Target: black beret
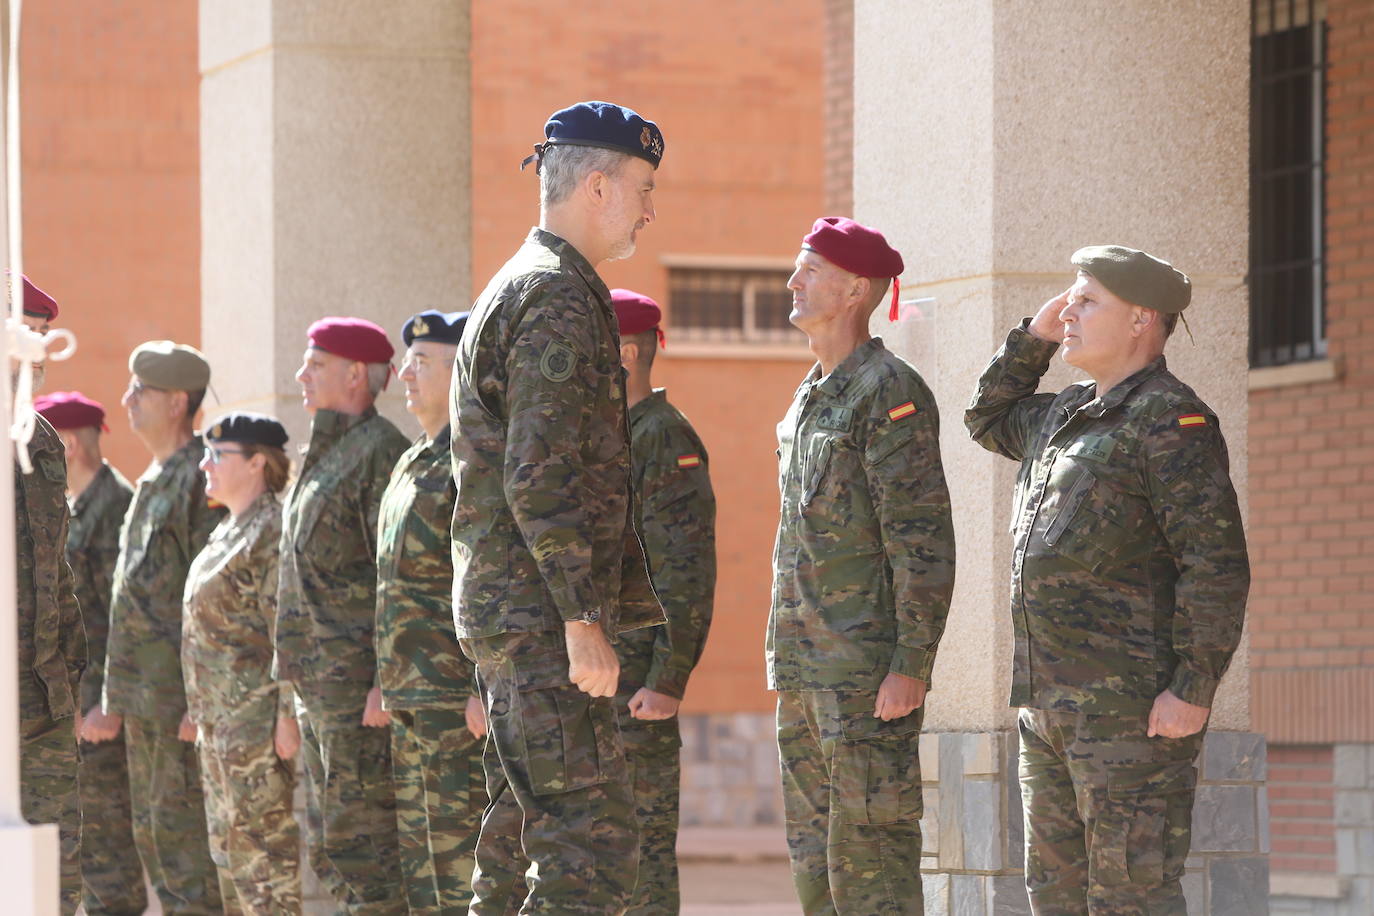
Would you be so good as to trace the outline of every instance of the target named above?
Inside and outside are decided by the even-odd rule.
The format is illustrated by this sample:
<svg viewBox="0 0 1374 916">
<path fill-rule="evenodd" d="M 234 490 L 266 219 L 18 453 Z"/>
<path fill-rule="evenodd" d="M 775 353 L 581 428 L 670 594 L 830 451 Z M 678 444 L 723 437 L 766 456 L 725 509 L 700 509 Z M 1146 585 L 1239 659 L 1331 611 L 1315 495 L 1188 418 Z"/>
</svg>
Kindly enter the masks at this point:
<svg viewBox="0 0 1374 916">
<path fill-rule="evenodd" d="M 409 346 L 416 340 L 458 345 L 468 317 L 470 313 L 466 311 L 446 313 L 431 309 L 417 314 L 407 319 L 402 329 L 402 337 L 405 345 Z"/>
<path fill-rule="evenodd" d="M 1168 314 L 1179 314 L 1189 305 L 1191 297 L 1191 280 L 1169 263 L 1140 250 L 1112 245 L 1083 247 L 1072 255 L 1070 262 L 1096 279 L 1115 295 L 1128 302 Z"/>
<path fill-rule="evenodd" d="M 545 124 L 546 143 L 550 145 L 566 144 L 599 147 L 618 151 L 644 159 L 657 169 L 664 153 L 664 140 L 661 132 L 655 123 L 644 118 L 629 108 L 605 101 L 584 101 L 554 113 Z"/>
<path fill-rule="evenodd" d="M 212 442 L 226 441 L 283 448 L 288 440 L 288 435 L 283 425 L 273 417 L 253 412 L 239 411 L 225 414 L 212 423 L 204 434 L 206 440 Z"/>
</svg>

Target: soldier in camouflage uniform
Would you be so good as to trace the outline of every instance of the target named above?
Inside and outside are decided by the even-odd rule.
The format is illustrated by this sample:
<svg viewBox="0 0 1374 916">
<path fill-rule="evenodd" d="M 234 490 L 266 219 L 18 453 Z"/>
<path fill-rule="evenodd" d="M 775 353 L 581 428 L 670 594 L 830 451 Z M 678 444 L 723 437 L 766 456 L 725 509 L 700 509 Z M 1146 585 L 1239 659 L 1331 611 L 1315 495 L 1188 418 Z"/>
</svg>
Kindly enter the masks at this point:
<svg viewBox="0 0 1374 916">
<path fill-rule="evenodd" d="M 450 534 L 455 494 L 450 457 L 447 401 L 456 347 L 468 314 L 427 311 L 413 316 L 403 325 L 402 338 L 408 348 L 398 377 L 405 385 L 406 407 L 420 422 L 424 432 L 397 462 L 382 500 L 378 537 L 378 589 L 376 648 L 384 705 L 391 715 L 392 750 L 402 870 L 411 915 L 465 912 L 470 902 L 474 850 L 487 797 L 481 765 L 484 717 L 475 687 L 473 667 L 460 650 L 452 618 L 452 564 Z"/>
<path fill-rule="evenodd" d="M 82 677 L 80 707 L 84 711 L 79 784 L 82 816 L 80 860 L 83 904 L 88 916 L 141 916 L 148 905 L 142 869 L 134 843 L 125 742 L 122 735 L 100 743 L 84 740 L 85 733 L 104 728 L 104 714 L 100 704 L 109 620 L 109 607 L 113 576 L 119 549 L 119 530 L 133 494 L 129 482 L 102 458 L 100 440 L 105 414 L 102 405 L 76 392 L 59 392 L 35 400 L 35 408 L 58 432 L 65 450 L 70 526 L 65 555 L 73 572 L 75 592 L 87 634 L 90 661 Z"/>
<path fill-rule="evenodd" d="M 115 738 L 124 725 L 135 839 L 142 862 L 167 914 L 220 913 L 218 885 L 208 846 L 203 796 L 194 746 L 195 730 L 187 717 L 180 659 L 182 594 L 189 565 L 225 513 L 208 505 L 198 464 L 203 447 L 191 425 L 209 381 L 210 366 L 193 347 L 155 340 L 135 348 L 130 359 L 131 380 L 123 399 L 132 427 L 154 458 L 138 481 L 122 532 L 112 594 L 103 699 L 105 727 L 88 732 L 93 739 Z"/>
<path fill-rule="evenodd" d="M 1211 408 L 1167 370 L 1162 349 L 1192 291 L 1187 276 L 1144 252 L 1117 246 L 1095 246 L 1075 252 L 1076 282 L 1015 329 L 982 376 L 964 422 L 977 443 L 1021 463 L 1014 507 L 1012 614 L 1016 638 L 1011 703 L 1020 710 L 1020 775 L 1026 827 L 1026 880 L 1033 909 L 1040 914 L 1090 913 L 1100 915 L 1186 913 L 1180 882 L 1189 845 L 1196 759 L 1215 689 L 1239 641 L 1249 580 L 1246 546 L 1219 421 Z M 1093 377 L 1053 395 L 1035 392 L 1061 342 L 1065 361 Z"/>
<path fill-rule="evenodd" d="M 511 838 L 520 837 L 533 867 L 524 912 L 621 914 L 629 903 L 636 879 L 639 838 L 632 790 L 613 704 L 620 669 L 610 640 L 623 630 L 663 622 L 634 527 L 629 442 L 618 338 L 609 292 L 594 269 L 601 260 L 631 255 L 637 231 L 653 218 L 652 191 L 663 142 L 657 127 L 631 111 L 608 103 L 582 103 L 551 116 L 535 155 L 541 178 L 541 223 L 478 298 L 460 344 L 451 399 L 452 449 L 458 496 L 453 520 L 454 616 L 465 652 L 477 665 L 490 731 L 485 762 L 490 800 L 478 845 L 472 914 L 504 914 L 511 903 L 513 877 L 523 865 L 511 852 Z"/>
<path fill-rule="evenodd" d="M 73 914 L 80 902 L 78 753 L 74 724 L 79 718 L 79 681 L 87 660 L 86 639 L 74 590 L 73 576 L 64 556 L 69 527 L 64 450 L 56 431 L 39 415 L 28 448 L 32 471 L 24 474 L 16 457 L 14 471 L 18 644 L 21 811 L 27 822 L 35 824 L 58 823 L 61 843 L 60 886 L 62 912 Z M 42 334 L 59 312 L 54 300 L 23 277 L 23 323 Z M 33 366 L 34 390 L 42 386 L 43 364 Z M 17 379 L 18 363 L 11 361 L 12 386 Z"/>
<path fill-rule="evenodd" d="M 611 293 L 619 327 L 631 431 L 632 479 L 638 499 L 639 523 L 653 583 L 665 610 L 667 625 L 625 632 L 616 648 L 621 662 L 621 684 L 617 702 L 623 740 L 632 776 L 641 831 L 639 871 L 634 897 L 627 915 L 677 914 L 680 901 L 676 847 L 679 813 L 681 739 L 677 714 L 690 674 L 702 654 L 711 619 L 716 577 L 715 538 L 715 501 L 709 477 L 707 452 L 688 419 L 668 401 L 665 389 L 652 389 L 651 370 L 661 337 L 660 309 L 652 299 L 629 290 L 613 289 Z"/>
<path fill-rule="evenodd" d="M 788 285 L 793 292 L 792 323 L 805 332 L 820 363 L 807 375 L 778 430 L 782 508 L 774 559 L 773 598 L 766 647 L 770 688 L 778 690 L 778 735 L 792 876 L 805 914 L 923 914 L 920 872 L 922 796 L 918 746 L 922 709 L 952 593 L 955 557 L 951 508 L 938 447 L 938 414 L 934 397 L 915 370 L 869 334 L 870 316 L 904 265 L 880 233 L 845 218 L 819 219 L 805 240 Z"/>
<path fill-rule="evenodd" d="M 277 498 L 287 483 L 286 430 L 273 418 L 241 411 L 220 417 L 205 432 L 206 449 L 200 465 L 206 476 L 206 494 L 225 505 L 231 514 L 213 531 L 207 545 L 194 560 L 186 581 L 181 654 L 189 712 L 198 729 L 197 744 L 205 793 L 210 844 L 226 914 L 300 914 L 299 830 L 292 811 L 296 775 L 292 760 L 300 744 L 290 686 L 273 681 L 271 673 L 278 581 L 281 511 Z"/>
<path fill-rule="evenodd" d="M 407 908 L 397 889 L 400 879 L 395 801 L 392 781 L 388 716 L 382 708 L 373 643 L 376 614 L 376 537 L 381 498 L 395 462 L 408 444 L 396 427 L 376 412 L 373 402 L 386 383 L 394 350 L 380 327 L 360 318 L 326 318 L 311 325 L 302 366 L 296 375 L 312 418 L 310 440 L 297 478 L 287 495 L 283 512 L 276 649 L 277 677 L 294 685 L 304 753 L 307 805 L 307 836 L 312 866 L 342 913 L 401 914 Z"/>
</svg>

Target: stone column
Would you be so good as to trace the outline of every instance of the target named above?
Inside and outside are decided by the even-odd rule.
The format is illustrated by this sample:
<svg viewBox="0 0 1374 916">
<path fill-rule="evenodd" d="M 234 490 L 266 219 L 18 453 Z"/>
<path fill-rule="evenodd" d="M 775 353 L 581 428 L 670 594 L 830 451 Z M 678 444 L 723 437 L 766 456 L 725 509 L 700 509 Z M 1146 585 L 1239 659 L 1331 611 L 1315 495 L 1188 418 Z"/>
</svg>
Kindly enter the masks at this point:
<svg viewBox="0 0 1374 916">
<path fill-rule="evenodd" d="M 1131 2 L 1099 6 L 1056 0 L 938 4 L 871 0 L 855 7 L 855 217 L 882 228 L 907 259 L 903 298 L 936 297 L 933 305 L 910 305 L 896 329 L 877 315 L 874 330 L 915 363 L 937 395 L 943 419 L 942 447 L 954 503 L 960 557 L 955 602 L 934 672 L 921 759 L 926 781 L 928 912 L 1028 913 L 1021 880 L 1022 844 L 1013 711 L 1007 708 L 1012 635 L 1008 607 L 1011 497 L 1016 466 L 972 444 L 961 419 L 979 374 L 1013 325 L 1071 282 L 1070 253 L 1084 244 L 1117 243 L 1151 250 L 1173 261 L 1195 280 L 1194 303 L 1187 314 L 1195 344 L 1181 328 L 1168 347 L 1170 367 L 1216 409 L 1223 421 L 1242 501 L 1246 493 L 1248 101 L 1249 6 L 1235 0 Z M 1264 912 L 1267 884 L 1263 738 L 1249 733 L 1247 650 L 1241 648 L 1218 696 L 1203 760 L 1187 889 L 1194 912 Z M 1058 363 L 1043 387 L 1055 391 L 1076 377 Z"/>
<path fill-rule="evenodd" d="M 470 226 L 469 3 L 465 0 L 402 0 L 396 3 L 319 3 L 306 0 L 200 0 L 202 241 L 202 345 L 213 366 L 212 384 L 221 404 L 207 404 L 207 413 L 236 408 L 268 411 L 284 419 L 295 443 L 305 442 L 308 426 L 295 381 L 309 323 L 325 314 L 361 316 L 382 324 L 400 349 L 399 328 L 405 317 L 425 308 L 460 310 L 469 306 Z M 416 430 L 393 383 L 378 406 L 407 432 Z"/>
</svg>

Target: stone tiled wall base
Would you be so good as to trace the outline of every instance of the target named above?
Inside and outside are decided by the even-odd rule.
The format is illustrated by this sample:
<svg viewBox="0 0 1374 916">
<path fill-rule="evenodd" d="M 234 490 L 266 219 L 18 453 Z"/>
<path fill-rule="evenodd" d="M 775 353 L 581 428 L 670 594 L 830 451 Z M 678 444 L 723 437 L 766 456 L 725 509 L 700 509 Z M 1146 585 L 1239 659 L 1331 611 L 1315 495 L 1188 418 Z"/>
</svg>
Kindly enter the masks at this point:
<svg viewBox="0 0 1374 916">
<path fill-rule="evenodd" d="M 684 827 L 703 826 L 715 827 L 781 825 L 783 821 L 780 772 L 776 740 L 776 721 L 773 713 L 730 713 L 703 715 L 683 715 L 681 722 L 682 741 L 681 823 Z"/>
<path fill-rule="evenodd" d="M 946 733 L 922 735 L 920 752 L 925 803 L 923 864 L 927 916 L 1030 916 L 1022 875 L 1024 838 L 1016 769 L 1017 739 L 1013 732 L 986 733 Z M 1265 788 L 1265 742 L 1261 735 L 1236 732 L 1209 733 L 1199 763 L 1199 781 L 1193 817 L 1193 842 L 1184 882 L 1190 913 L 1214 916 L 1261 916 L 1268 913 L 1268 815 Z"/>
<path fill-rule="evenodd" d="M 1337 870 L 1335 875 L 1284 875 L 1274 882 L 1271 913 L 1275 916 L 1367 916 L 1374 913 L 1374 743 L 1335 744 L 1333 756 L 1334 803 Z"/>
</svg>

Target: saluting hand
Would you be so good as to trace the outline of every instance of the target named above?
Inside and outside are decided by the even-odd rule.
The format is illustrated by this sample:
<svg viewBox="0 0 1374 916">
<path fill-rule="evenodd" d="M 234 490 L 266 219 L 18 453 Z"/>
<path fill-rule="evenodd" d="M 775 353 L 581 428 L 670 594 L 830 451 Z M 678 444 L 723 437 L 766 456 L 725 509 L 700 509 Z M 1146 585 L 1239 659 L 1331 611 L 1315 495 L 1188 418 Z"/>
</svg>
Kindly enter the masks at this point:
<svg viewBox="0 0 1374 916">
<path fill-rule="evenodd" d="M 1149 715 L 1147 737 L 1181 738 L 1196 734 L 1206 725 L 1211 708 L 1187 703 L 1167 689 L 1157 696 Z"/>
<path fill-rule="evenodd" d="M 874 716 L 887 722 L 908 715 L 923 704 L 927 690 L 927 683 L 922 680 L 893 672 L 889 672 L 880 685 L 875 702 Z"/>
<path fill-rule="evenodd" d="M 588 625 L 578 621 L 565 622 L 565 635 L 569 661 L 569 678 L 577 688 L 594 697 L 609 697 L 614 695 L 617 689 L 620 666 L 616 655 L 599 623 Z"/>
<path fill-rule="evenodd" d="M 1069 294 L 1072 286 L 1060 294 L 1044 303 L 1029 324 L 1028 329 L 1031 334 L 1040 339 L 1060 344 L 1064 341 L 1064 324 L 1058 317 L 1068 303 Z"/>
</svg>

